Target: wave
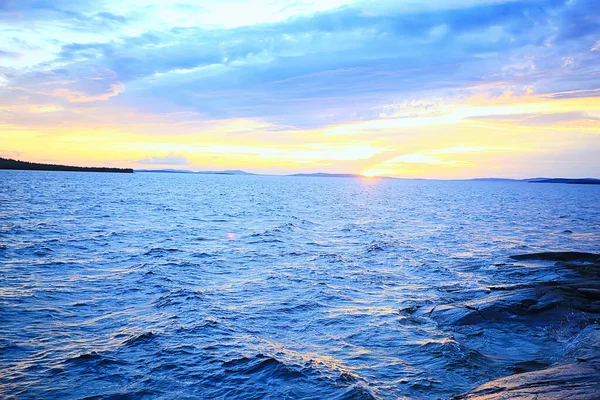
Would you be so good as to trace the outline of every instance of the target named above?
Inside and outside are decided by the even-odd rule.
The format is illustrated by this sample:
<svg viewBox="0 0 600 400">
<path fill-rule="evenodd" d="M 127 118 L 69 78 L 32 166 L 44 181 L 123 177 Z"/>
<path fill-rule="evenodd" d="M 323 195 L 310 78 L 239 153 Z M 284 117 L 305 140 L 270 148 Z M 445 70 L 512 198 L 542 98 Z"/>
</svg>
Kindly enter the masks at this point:
<svg viewBox="0 0 600 400">
<path fill-rule="evenodd" d="M 161 308 L 173 305 L 178 305 L 188 301 L 198 300 L 202 300 L 204 297 L 204 293 L 200 291 L 196 290 L 191 290 L 182 288 L 178 288 L 173 290 L 166 294 L 161 296 L 152 302 L 156 307 Z"/>
<path fill-rule="evenodd" d="M 426 352 L 433 355 L 436 358 L 443 359 L 445 364 L 446 365 L 451 368 L 466 368 L 471 369 L 484 366 L 490 363 L 491 359 L 480 352 L 469 347 L 451 338 L 448 338 L 440 340 L 432 340 L 425 343 L 420 346 L 420 351 Z"/>
<path fill-rule="evenodd" d="M 175 248 L 169 248 L 157 247 L 151 249 L 144 253 L 144 255 L 151 255 L 157 257 L 162 257 L 169 254 L 177 252 L 181 251 L 180 250 Z"/>
<path fill-rule="evenodd" d="M 84 365 L 91 363 L 95 365 L 125 364 L 125 362 L 103 355 L 95 351 L 91 351 L 91 352 L 79 354 L 75 356 L 67 358 L 63 361 L 63 364 L 67 364 Z"/>
<path fill-rule="evenodd" d="M 135 346 L 142 345 L 155 340 L 158 335 L 151 331 L 147 331 L 137 335 L 133 335 L 121 342 L 121 346 Z"/>
<path fill-rule="evenodd" d="M 302 364 L 285 362 L 276 357 L 260 353 L 254 356 L 238 358 L 223 362 L 222 367 L 224 372 L 228 377 L 239 376 L 244 383 L 239 394 L 250 393 L 247 389 L 256 385 L 261 382 L 269 382 L 273 386 L 279 380 L 283 389 L 287 386 L 297 389 L 292 393 L 284 392 L 288 395 L 279 396 L 281 393 L 269 393 L 266 397 L 274 398 L 285 397 L 305 398 L 310 399 L 326 398 L 343 400 L 358 399 L 373 400 L 378 398 L 364 381 L 356 375 L 345 370 L 333 369 L 327 365 L 311 359 L 305 360 Z M 235 392 L 228 392 L 235 397 Z M 309 381 L 312 385 L 306 386 Z"/>
</svg>

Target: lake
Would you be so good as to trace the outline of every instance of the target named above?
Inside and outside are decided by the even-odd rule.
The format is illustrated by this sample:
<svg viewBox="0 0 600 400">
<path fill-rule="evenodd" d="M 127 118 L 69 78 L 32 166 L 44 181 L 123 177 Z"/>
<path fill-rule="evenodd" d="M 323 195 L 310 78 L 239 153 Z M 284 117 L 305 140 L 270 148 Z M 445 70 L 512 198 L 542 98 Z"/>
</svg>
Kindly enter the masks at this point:
<svg viewBox="0 0 600 400">
<path fill-rule="evenodd" d="M 457 301 L 494 285 L 536 280 L 536 272 L 516 275 L 505 268 L 512 254 L 559 250 L 600 251 L 600 186 L 471 181 L 444 181 L 143 173 L 128 174 L 24 171 L 0 171 L 0 396 L 7 398 L 143 398 L 344 399 L 445 398 L 471 389 L 481 383 L 508 374 L 507 367 L 522 359 L 552 360 L 560 356 L 558 345 L 572 334 L 555 329 L 513 327 L 481 336 L 476 331 L 461 335 L 414 310 Z"/>
</svg>

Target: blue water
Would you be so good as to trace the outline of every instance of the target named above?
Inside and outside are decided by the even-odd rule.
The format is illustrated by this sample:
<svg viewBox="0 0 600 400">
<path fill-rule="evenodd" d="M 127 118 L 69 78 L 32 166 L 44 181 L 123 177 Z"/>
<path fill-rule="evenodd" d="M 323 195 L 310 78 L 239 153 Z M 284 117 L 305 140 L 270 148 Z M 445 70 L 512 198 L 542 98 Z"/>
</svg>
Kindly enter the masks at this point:
<svg viewBox="0 0 600 400">
<path fill-rule="evenodd" d="M 527 353 L 553 358 L 554 341 L 562 340 L 557 332 L 497 332 L 501 347 L 462 338 L 427 317 L 413 317 L 401 311 L 408 307 L 448 303 L 452 298 L 498 282 L 525 279 L 502 273 L 510 254 L 549 250 L 600 251 L 600 186 L 483 182 L 452 182 L 293 177 L 0 171 L 0 396 L 6 398 L 143 398 L 340 399 L 443 398 L 468 390 L 492 378 L 507 375 L 506 365 Z"/>
</svg>

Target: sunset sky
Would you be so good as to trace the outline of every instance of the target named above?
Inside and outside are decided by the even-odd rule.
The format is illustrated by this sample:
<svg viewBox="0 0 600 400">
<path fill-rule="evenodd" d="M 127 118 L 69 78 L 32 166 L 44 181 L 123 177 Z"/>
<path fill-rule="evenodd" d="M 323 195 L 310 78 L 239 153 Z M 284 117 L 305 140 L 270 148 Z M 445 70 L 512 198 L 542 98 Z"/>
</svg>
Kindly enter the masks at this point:
<svg viewBox="0 0 600 400">
<path fill-rule="evenodd" d="M 292 0 L 220 1 L 160 0 L 0 0 L 0 156 L 39 162 L 141 168 L 232 169 L 279 174 L 306 172 L 356 173 L 405 177 L 456 178 L 479 177 L 600 177 L 600 0 L 503 1 L 499 0 Z"/>
</svg>

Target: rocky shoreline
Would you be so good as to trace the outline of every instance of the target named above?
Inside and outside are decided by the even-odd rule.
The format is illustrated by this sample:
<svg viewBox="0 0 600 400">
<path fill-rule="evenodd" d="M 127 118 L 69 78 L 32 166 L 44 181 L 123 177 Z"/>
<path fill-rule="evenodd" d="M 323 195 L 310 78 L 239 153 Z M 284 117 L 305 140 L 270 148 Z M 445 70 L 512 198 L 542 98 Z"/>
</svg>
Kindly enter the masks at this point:
<svg viewBox="0 0 600 400">
<path fill-rule="evenodd" d="M 523 262 L 527 265 L 499 264 L 497 268 L 504 269 L 509 273 L 524 269 L 535 271 L 535 281 L 503 285 L 490 286 L 481 293 L 468 299 L 435 306 L 429 309 L 420 309 L 415 313 L 426 314 L 442 326 L 453 331 L 465 341 L 474 343 L 473 337 L 477 335 L 481 353 L 491 352 L 506 359 L 508 376 L 491 380 L 468 393 L 455 396 L 454 400 L 513 399 L 600 399 L 600 255 L 580 252 L 548 252 L 512 256 L 513 260 Z M 544 337 L 538 350 L 543 350 L 545 344 L 553 348 L 549 356 L 540 356 L 534 345 L 529 352 L 524 344 L 522 355 L 517 352 L 519 340 L 527 344 L 527 335 L 533 336 L 538 331 L 543 332 Z M 511 353 L 510 349 L 516 346 L 517 350 Z"/>
<path fill-rule="evenodd" d="M 453 400 L 488 400 L 511 399 L 539 399 L 560 400 L 564 399 L 587 400 L 598 399 L 600 395 L 600 325 L 589 325 L 569 343 L 566 356 L 550 367 L 536 371 L 516 374 L 494 380 L 480 386 L 468 394 L 454 396 Z"/>
</svg>

